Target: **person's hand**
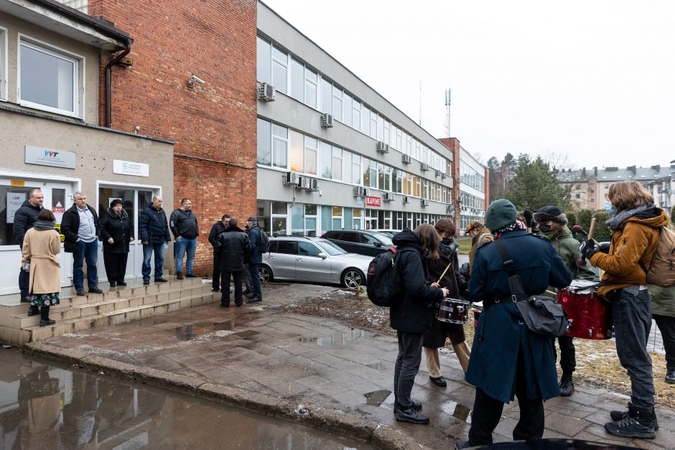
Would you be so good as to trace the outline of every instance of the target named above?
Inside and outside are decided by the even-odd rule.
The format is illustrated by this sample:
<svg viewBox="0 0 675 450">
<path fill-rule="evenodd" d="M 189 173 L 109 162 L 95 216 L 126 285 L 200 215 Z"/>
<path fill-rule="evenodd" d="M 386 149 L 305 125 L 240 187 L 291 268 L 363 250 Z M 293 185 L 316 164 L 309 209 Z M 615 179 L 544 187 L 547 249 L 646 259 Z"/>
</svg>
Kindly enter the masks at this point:
<svg viewBox="0 0 675 450">
<path fill-rule="evenodd" d="M 148 245 L 148 241 L 142 241 L 142 245 Z"/>
<path fill-rule="evenodd" d="M 606 243 L 601 243 L 598 247 L 599 251 L 603 253 L 609 253 L 610 243 L 604 242 Z"/>
<path fill-rule="evenodd" d="M 111 236 L 109 239 L 108 237 L 108 242 L 109 244 L 113 244 L 114 242 L 114 240 Z"/>
<path fill-rule="evenodd" d="M 443 297 L 446 298 L 449 296 L 449 290 L 446 288 L 441 288 L 441 289 L 443 293 Z"/>
<path fill-rule="evenodd" d="M 440 286 L 438 282 L 434 282 L 429 285 L 436 288 L 440 288 Z"/>
<path fill-rule="evenodd" d="M 581 243 L 579 250 L 583 257 L 589 260 L 592 256 L 594 254 L 599 251 L 599 249 L 595 242 L 591 238 Z"/>
</svg>

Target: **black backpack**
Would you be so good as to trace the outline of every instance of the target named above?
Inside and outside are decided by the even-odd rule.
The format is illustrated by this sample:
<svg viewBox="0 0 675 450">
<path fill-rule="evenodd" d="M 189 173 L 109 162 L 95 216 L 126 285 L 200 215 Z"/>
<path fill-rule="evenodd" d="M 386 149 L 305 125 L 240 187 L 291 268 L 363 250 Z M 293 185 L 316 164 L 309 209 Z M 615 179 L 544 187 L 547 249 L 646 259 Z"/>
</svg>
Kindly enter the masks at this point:
<svg viewBox="0 0 675 450">
<path fill-rule="evenodd" d="M 270 241 L 269 237 L 265 232 L 260 229 L 259 230 L 260 240 L 259 244 L 259 248 L 260 248 L 262 253 L 266 253 L 269 252 L 270 248 Z"/>
<path fill-rule="evenodd" d="M 375 305 L 379 306 L 388 307 L 392 306 L 401 295 L 401 278 L 399 269 L 395 266 L 399 252 L 393 247 L 376 256 L 369 264 L 367 276 L 367 293 L 368 297 Z"/>
</svg>

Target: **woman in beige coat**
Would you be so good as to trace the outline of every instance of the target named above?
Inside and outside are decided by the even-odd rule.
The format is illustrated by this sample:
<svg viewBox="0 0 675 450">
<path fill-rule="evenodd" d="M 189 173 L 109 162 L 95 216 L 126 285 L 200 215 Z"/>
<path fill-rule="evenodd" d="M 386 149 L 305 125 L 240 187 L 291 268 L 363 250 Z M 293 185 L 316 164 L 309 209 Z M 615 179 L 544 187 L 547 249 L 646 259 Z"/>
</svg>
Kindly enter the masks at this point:
<svg viewBox="0 0 675 450">
<path fill-rule="evenodd" d="M 41 315 L 40 326 L 54 325 L 55 321 L 49 318 L 50 306 L 59 304 L 60 286 L 60 264 L 56 255 L 60 252 L 60 241 L 58 232 L 54 228 L 55 218 L 52 212 L 45 208 L 39 213 L 37 222 L 26 232 L 23 243 L 22 252 L 22 269 L 29 271 L 29 290 L 32 299 L 28 314 L 29 316 L 36 315 L 39 311 Z"/>
</svg>

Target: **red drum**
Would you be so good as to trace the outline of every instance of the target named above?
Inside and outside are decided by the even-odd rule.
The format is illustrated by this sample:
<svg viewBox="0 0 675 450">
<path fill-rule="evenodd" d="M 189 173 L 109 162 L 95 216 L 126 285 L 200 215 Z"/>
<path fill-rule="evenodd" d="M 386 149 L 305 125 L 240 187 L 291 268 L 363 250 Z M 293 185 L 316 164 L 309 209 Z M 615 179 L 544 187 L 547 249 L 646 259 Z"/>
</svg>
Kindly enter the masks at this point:
<svg viewBox="0 0 675 450">
<path fill-rule="evenodd" d="M 468 312 L 470 308 L 470 305 L 468 301 L 460 299 L 446 298 L 442 302 L 438 314 L 437 319 L 443 322 L 457 324 L 466 324 L 468 321 Z"/>
<path fill-rule="evenodd" d="M 480 302 L 476 302 L 472 303 L 472 310 L 474 318 L 474 327 L 477 327 L 478 321 L 480 315 L 483 311 L 483 303 L 482 301 Z"/>
<path fill-rule="evenodd" d="M 569 325 L 565 334 L 569 336 L 587 339 L 611 339 L 613 334 L 612 326 L 611 305 L 599 298 L 596 292 L 597 283 L 584 280 L 573 280 L 571 285 L 567 288 L 558 290 L 556 297 L 568 315 Z"/>
</svg>

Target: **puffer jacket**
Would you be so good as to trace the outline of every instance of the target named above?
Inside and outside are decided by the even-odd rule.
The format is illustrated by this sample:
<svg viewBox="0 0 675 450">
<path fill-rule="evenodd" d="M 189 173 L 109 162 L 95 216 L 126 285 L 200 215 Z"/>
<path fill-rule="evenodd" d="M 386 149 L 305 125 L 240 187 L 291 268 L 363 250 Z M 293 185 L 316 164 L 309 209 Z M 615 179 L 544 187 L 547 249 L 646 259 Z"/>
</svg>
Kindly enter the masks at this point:
<svg viewBox="0 0 675 450">
<path fill-rule="evenodd" d="M 581 258 L 581 255 L 579 251 L 580 242 L 575 239 L 567 226 L 563 226 L 561 233 L 551 239 L 551 243 L 562 259 L 568 269 L 572 273 L 574 278 L 578 278 L 588 280 L 593 280 L 595 276 L 594 272 L 590 269 L 588 264 L 581 269 L 577 264 L 577 260 Z"/>
<path fill-rule="evenodd" d="M 38 214 L 44 207 L 32 205 L 27 199 L 15 213 L 13 227 L 13 233 L 16 241 L 21 247 L 23 244 L 23 239 L 26 233 L 33 225 L 37 220 Z"/>
<path fill-rule="evenodd" d="M 604 272 L 601 281 L 601 285 L 598 289 L 598 295 L 606 299 L 608 294 L 615 290 L 629 286 L 646 284 L 646 273 L 649 269 L 658 243 L 659 229 L 667 225 L 670 219 L 662 209 L 657 207 L 650 207 L 629 217 L 616 228 L 611 235 L 609 253 L 597 252 L 591 256 L 590 261 L 593 266 L 601 268 Z"/>
<path fill-rule="evenodd" d="M 443 291 L 439 288 L 432 287 L 426 284 L 426 279 L 428 272 L 425 259 L 422 255 L 419 238 L 410 229 L 406 229 L 394 236 L 392 240 L 397 247 L 396 267 L 401 277 L 403 286 L 400 296 L 390 308 L 390 326 L 398 331 L 413 333 L 423 333 L 430 328 L 434 319 L 434 304 L 441 301 L 443 297 Z"/>
<path fill-rule="evenodd" d="M 172 241 L 165 212 L 162 208 L 156 209 L 150 204 L 143 209 L 139 218 L 139 231 L 141 242 L 147 242 L 151 245 L 157 245 Z"/>
</svg>

